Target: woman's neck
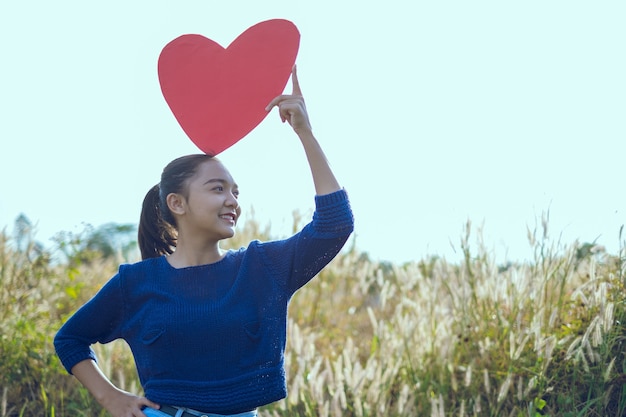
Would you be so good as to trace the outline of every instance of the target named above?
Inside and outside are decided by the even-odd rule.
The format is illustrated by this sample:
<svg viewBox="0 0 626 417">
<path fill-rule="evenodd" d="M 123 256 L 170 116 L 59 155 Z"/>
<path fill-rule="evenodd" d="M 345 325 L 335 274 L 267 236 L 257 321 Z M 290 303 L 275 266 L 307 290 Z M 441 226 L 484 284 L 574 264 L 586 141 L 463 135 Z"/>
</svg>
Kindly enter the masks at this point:
<svg viewBox="0 0 626 417">
<path fill-rule="evenodd" d="M 224 253 L 220 248 L 218 242 L 205 242 L 202 244 L 192 244 L 184 240 L 178 240 L 176 248 L 173 254 L 168 257 L 168 261 L 173 267 L 178 268 L 210 264 L 220 261 L 223 257 Z"/>
</svg>

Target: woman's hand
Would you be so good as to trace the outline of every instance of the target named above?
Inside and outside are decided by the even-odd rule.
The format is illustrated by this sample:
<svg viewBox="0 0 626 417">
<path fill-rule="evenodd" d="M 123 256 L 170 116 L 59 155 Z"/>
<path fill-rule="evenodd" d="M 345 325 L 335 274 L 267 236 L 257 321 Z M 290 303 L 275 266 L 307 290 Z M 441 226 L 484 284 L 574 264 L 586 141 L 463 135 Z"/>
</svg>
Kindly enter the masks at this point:
<svg viewBox="0 0 626 417">
<path fill-rule="evenodd" d="M 298 80 L 296 66 L 292 68 L 292 95 L 282 95 L 278 96 L 271 101 L 265 109 L 269 112 L 273 107 L 278 106 L 280 118 L 283 122 L 287 121 L 298 135 L 312 131 L 307 111 Z"/>
<path fill-rule="evenodd" d="M 159 405 L 151 401 L 144 397 L 140 397 L 118 389 L 115 394 L 109 394 L 107 397 L 100 400 L 101 405 L 114 417 L 146 417 L 142 410 L 146 407 L 158 409 Z"/>
<path fill-rule="evenodd" d="M 72 373 L 90 392 L 103 407 L 114 417 L 144 417 L 143 408 L 148 407 L 158 409 L 160 406 L 144 397 L 140 397 L 127 392 L 115 387 L 103 373 L 95 362 L 89 358 L 76 364 L 72 369 Z"/>
</svg>

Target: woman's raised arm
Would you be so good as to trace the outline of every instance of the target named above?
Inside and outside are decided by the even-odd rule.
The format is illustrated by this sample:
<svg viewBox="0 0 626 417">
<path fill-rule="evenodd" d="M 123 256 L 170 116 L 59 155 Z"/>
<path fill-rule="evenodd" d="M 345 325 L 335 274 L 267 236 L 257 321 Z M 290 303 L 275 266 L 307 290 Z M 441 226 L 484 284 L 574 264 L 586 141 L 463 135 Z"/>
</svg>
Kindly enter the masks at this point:
<svg viewBox="0 0 626 417">
<path fill-rule="evenodd" d="M 294 130 L 302 142 L 312 175 L 316 193 L 318 195 L 323 195 L 332 193 L 341 189 L 341 188 L 331 168 L 321 147 L 314 136 L 312 130 L 301 89 L 298 81 L 296 67 L 294 66 L 292 73 L 293 90 L 291 95 L 282 95 L 278 96 L 271 101 L 266 108 L 268 112 L 276 105 L 279 110 L 279 114 L 283 122 L 288 122 Z"/>
</svg>

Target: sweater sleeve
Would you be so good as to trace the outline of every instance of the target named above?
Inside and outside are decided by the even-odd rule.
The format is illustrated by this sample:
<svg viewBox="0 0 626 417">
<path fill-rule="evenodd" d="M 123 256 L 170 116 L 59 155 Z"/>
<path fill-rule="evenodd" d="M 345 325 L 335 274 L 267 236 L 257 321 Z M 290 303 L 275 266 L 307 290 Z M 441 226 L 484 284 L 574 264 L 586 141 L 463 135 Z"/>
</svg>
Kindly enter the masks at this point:
<svg viewBox="0 0 626 417">
<path fill-rule="evenodd" d="M 354 221 L 347 194 L 344 189 L 330 194 L 315 197 L 316 208 L 311 222 L 306 225 L 300 232 L 285 240 L 270 242 L 263 245 L 267 262 L 279 277 L 287 277 L 287 288 L 292 294 L 304 285 L 325 267 L 338 253 L 343 247 L 354 228 Z"/>
<path fill-rule="evenodd" d="M 88 359 L 97 360 L 91 345 L 97 342 L 106 343 L 121 337 L 121 327 L 123 323 L 124 305 L 119 274 L 117 274 L 103 286 L 97 294 L 73 314 L 57 333 L 54 339 L 54 344 L 57 354 L 66 370 L 70 373 L 73 366 L 82 361 Z"/>
</svg>

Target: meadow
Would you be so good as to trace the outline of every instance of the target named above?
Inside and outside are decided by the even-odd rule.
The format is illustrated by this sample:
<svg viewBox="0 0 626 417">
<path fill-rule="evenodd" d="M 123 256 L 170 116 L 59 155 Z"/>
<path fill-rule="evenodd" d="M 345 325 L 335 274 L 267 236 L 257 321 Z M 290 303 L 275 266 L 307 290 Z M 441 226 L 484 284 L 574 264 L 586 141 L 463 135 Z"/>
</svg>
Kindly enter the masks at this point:
<svg viewBox="0 0 626 417">
<path fill-rule="evenodd" d="M 289 398 L 260 409 L 261 417 L 306 416 L 397 416 L 517 416 L 626 416 L 626 244 L 614 255 L 591 243 L 561 243 L 550 238 L 546 220 L 526 236 L 535 258 L 519 263 L 500 263 L 481 240 L 480 231 L 468 224 L 458 243 L 463 259 L 455 263 L 437 256 L 419 257 L 403 265 L 372 261 L 355 247 L 349 247 L 301 291 L 291 300 L 286 357 Z M 51 339 L 64 320 L 115 273 L 122 252 L 104 253 L 101 248 L 86 244 L 87 235 L 60 234 L 54 249 L 45 249 L 36 242 L 36 233 L 27 227 L 0 232 L 0 416 L 104 416 L 108 415 L 61 366 L 54 352 Z M 104 372 L 122 389 L 140 393 L 131 354 L 123 342 L 95 346 Z M 237 248 L 252 238 L 271 239 L 270 230 L 249 219 L 230 245 Z M 132 252 L 125 251 L 125 257 L 134 260 Z"/>
</svg>

